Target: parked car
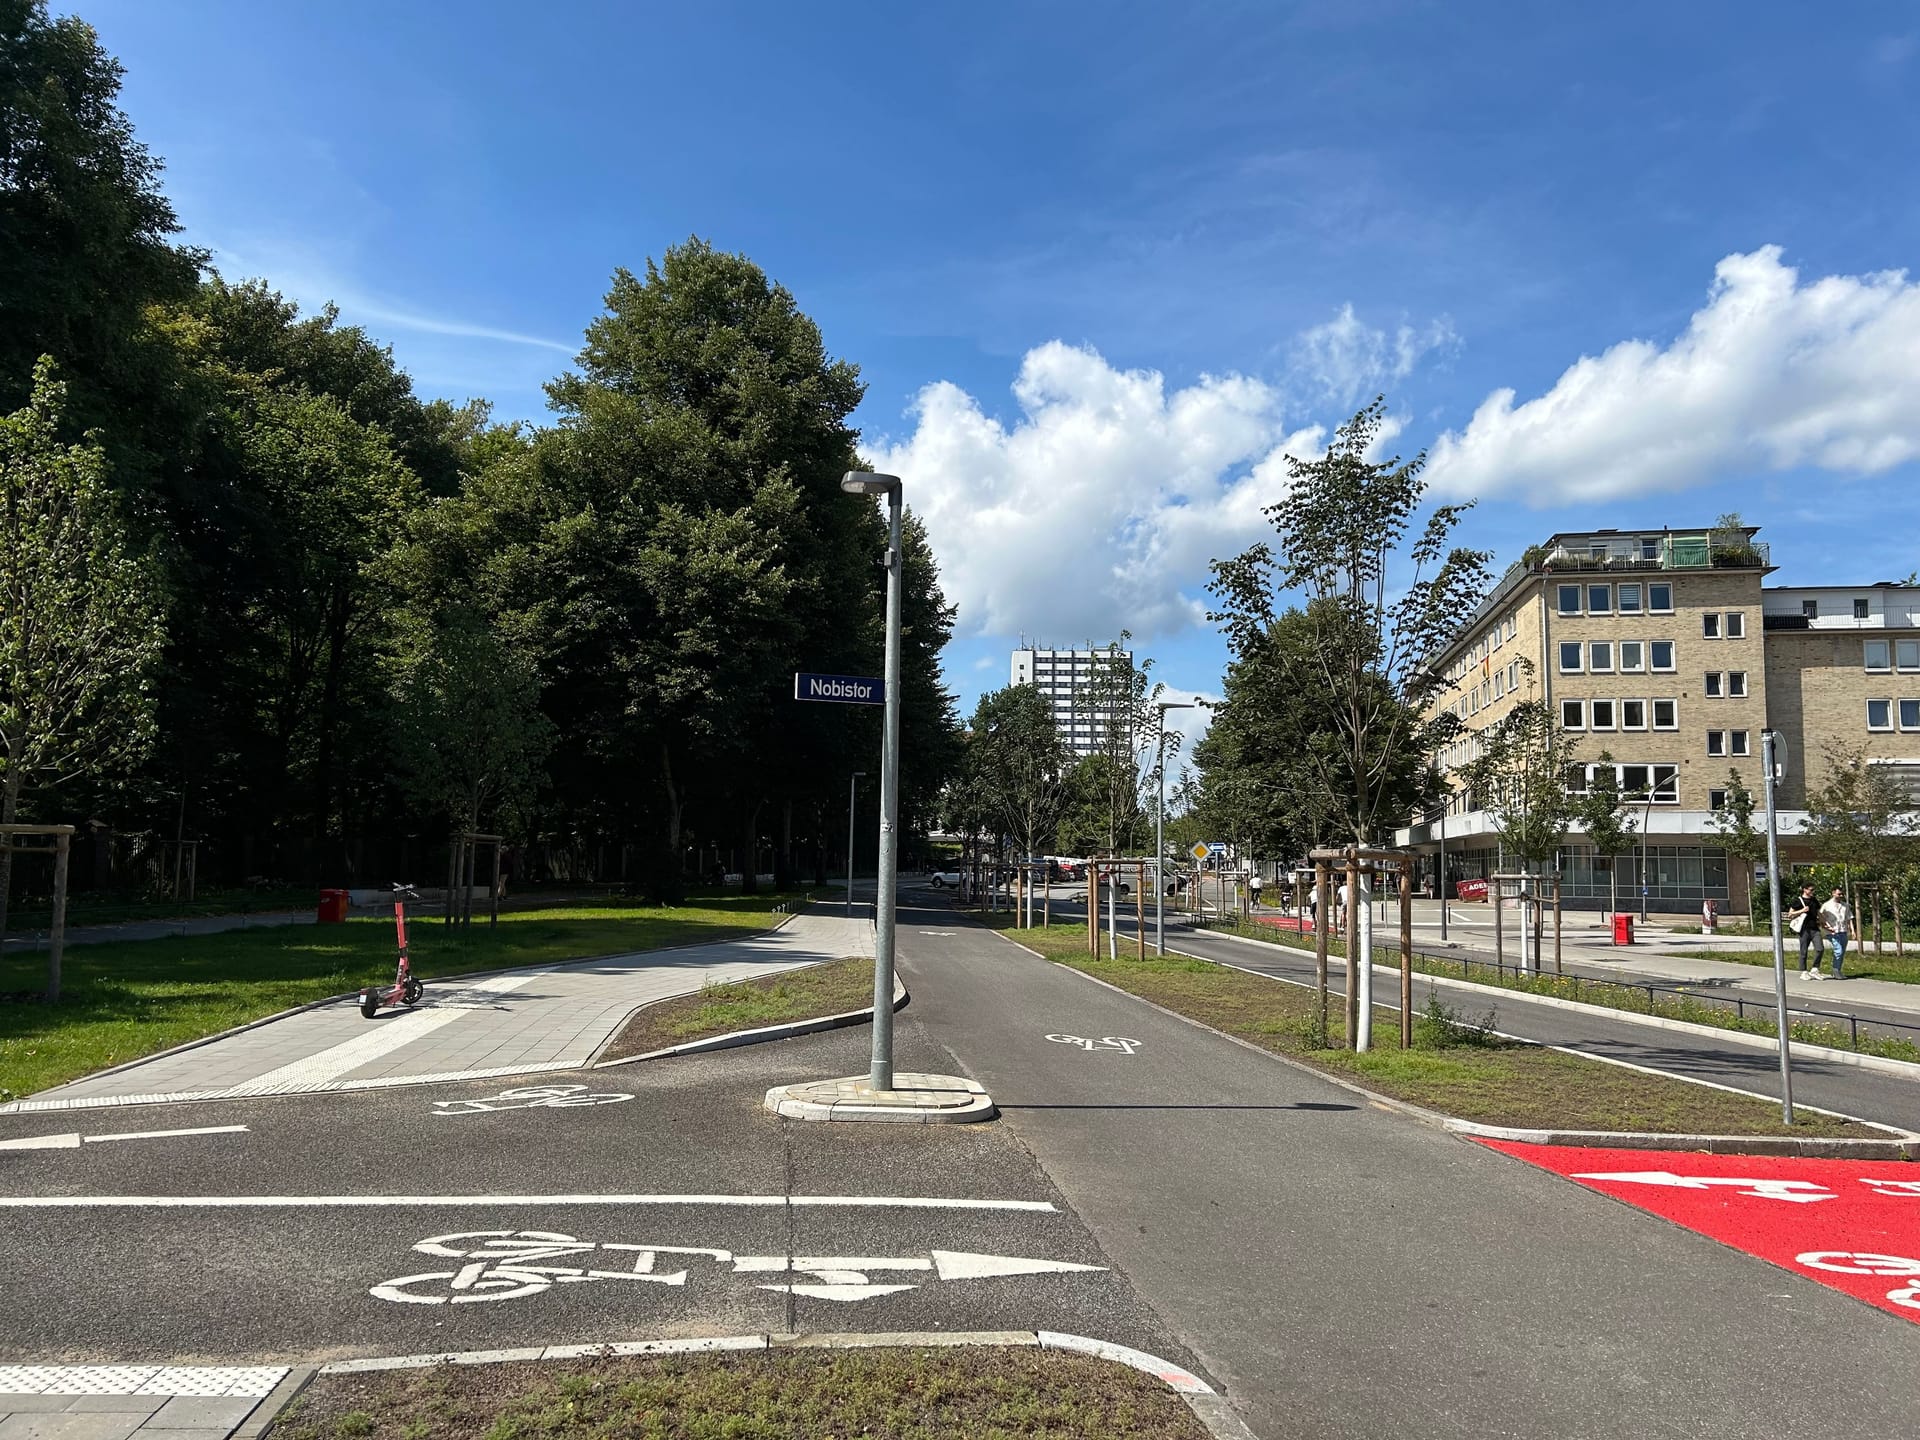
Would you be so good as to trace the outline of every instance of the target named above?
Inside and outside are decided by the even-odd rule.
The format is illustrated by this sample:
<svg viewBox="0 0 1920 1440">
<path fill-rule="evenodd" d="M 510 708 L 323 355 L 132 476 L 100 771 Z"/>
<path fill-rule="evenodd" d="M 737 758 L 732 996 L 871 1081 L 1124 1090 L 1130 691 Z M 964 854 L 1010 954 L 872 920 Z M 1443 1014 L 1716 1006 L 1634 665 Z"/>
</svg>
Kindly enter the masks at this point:
<svg viewBox="0 0 1920 1440">
<path fill-rule="evenodd" d="M 961 883 L 962 872 L 956 869 L 935 870 L 930 877 L 932 885 L 937 889 L 950 888 L 958 888 Z"/>
</svg>

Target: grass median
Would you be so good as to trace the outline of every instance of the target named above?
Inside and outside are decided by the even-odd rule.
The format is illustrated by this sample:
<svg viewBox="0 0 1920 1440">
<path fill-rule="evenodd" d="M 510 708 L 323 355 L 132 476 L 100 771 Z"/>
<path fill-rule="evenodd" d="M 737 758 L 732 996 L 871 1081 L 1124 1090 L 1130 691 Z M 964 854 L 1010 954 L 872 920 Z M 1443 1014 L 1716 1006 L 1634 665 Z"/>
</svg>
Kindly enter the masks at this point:
<svg viewBox="0 0 1920 1440">
<path fill-rule="evenodd" d="M 1412 961 L 1416 973 L 1469 980 L 1478 985 L 1570 1000 L 1594 1006 L 1672 1019 L 1771 1038 L 1777 1033 L 1774 1019 L 1749 999 L 1746 1014 L 1710 999 L 1686 994 L 1683 987 L 1650 992 L 1646 986 L 1573 975 L 1502 973 L 1483 962 L 1452 961 L 1416 952 Z M 1824 1046 L 1920 1064 L 1920 1043 L 1897 1036 L 1815 1020 L 1791 1021 L 1788 1038 L 1797 1043 Z M 1235 928 L 1235 935 L 1310 953 L 1314 947 L 1309 937 L 1266 925 Z M 1397 949 L 1374 946 L 1375 963 L 1397 969 L 1400 958 Z M 1743 963 L 1761 964 L 1732 951 L 1691 953 L 1688 958 L 1741 959 Z M 1812 991 L 1795 995 L 1793 1003 L 1818 1003 L 1824 992 Z M 1344 944 L 1333 940 L 1329 953 L 1344 959 Z M 1848 974 L 1852 974 L 1852 955 L 1848 958 Z M 1763 962 L 1771 969 L 1770 953 Z"/>
<path fill-rule="evenodd" d="M 1462 1018 L 1437 1005 L 1416 1018 L 1413 1048 L 1400 1048 L 1398 1011 L 1375 1007 L 1372 1024 L 1373 1050 L 1361 1055 L 1344 1049 L 1344 1006 L 1336 995 L 1328 1013 L 1329 1044 L 1320 1041 L 1312 989 L 1204 961 L 1176 956 L 1112 960 L 1087 957 L 1085 928 L 1074 924 L 1008 932 L 1010 937 L 1057 961 L 1241 1039 L 1400 1099 L 1464 1119 L 1501 1126 L 1661 1133 L 1886 1138 L 1886 1132 L 1799 1109 L 1794 1127 L 1781 1126 L 1777 1105 L 1671 1077 L 1657 1076 L 1485 1033 L 1498 1023 L 1494 1013 Z"/>
<path fill-rule="evenodd" d="M 810 1440 L 822 1436 L 857 1436 L 872 1440 L 998 1440 L 1040 1435 L 1068 1440 L 1204 1440 L 1208 1433 L 1177 1394 L 1155 1379 L 1107 1360 L 1028 1347 L 796 1349 L 734 1355 L 589 1359 L 577 1362 L 456 1365 L 316 1378 L 272 1430 L 285 1440 L 563 1440 L 573 1437 L 672 1437 L 676 1440 Z"/>
<path fill-rule="evenodd" d="M 640 1055 L 693 1041 L 769 1026 L 842 1014 L 872 1006 L 874 989 L 874 961 L 863 957 L 851 957 L 754 979 L 709 985 L 698 993 L 658 1002 L 638 1011 L 602 1054 L 602 1061 Z"/>
<path fill-rule="evenodd" d="M 15 952 L 0 960 L 0 1101 L 12 1099 L 300 1004 L 392 980 L 395 961 L 394 925 L 390 919 L 352 919 L 341 924 L 258 927 L 204 935 L 74 946 L 65 953 L 61 1001 L 44 1003 L 45 955 Z M 415 917 L 408 926 L 413 970 L 424 978 L 738 938 L 768 928 L 775 905 L 795 901 L 791 894 L 699 898 L 677 907 L 607 904 L 502 913 L 498 926 L 448 927 L 432 918 Z"/>
</svg>

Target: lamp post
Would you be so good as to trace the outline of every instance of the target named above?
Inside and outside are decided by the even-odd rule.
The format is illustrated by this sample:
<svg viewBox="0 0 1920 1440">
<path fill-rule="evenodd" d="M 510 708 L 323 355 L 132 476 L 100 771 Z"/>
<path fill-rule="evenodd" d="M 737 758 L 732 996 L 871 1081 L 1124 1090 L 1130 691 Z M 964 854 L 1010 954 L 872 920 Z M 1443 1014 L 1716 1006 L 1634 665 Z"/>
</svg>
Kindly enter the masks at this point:
<svg viewBox="0 0 1920 1440">
<path fill-rule="evenodd" d="M 841 481 L 842 490 L 852 494 L 887 497 L 889 542 L 885 560 L 887 574 L 884 679 L 884 718 L 881 781 L 879 843 L 875 919 L 875 994 L 869 1088 L 881 1092 L 893 1090 L 893 992 L 895 956 L 898 838 L 896 829 L 898 792 L 900 706 L 899 681 L 902 616 L 902 482 L 898 477 L 867 472 L 847 472 Z"/>
<path fill-rule="evenodd" d="M 854 866 L 857 782 L 868 772 L 852 772 L 850 777 L 849 810 L 848 869 L 847 886 L 846 916 L 850 921 L 853 917 L 854 895 Z"/>
<path fill-rule="evenodd" d="M 1793 1124 L 1793 1111 L 1788 1010 L 1781 909 L 1781 887 L 1775 794 L 1778 733 L 1769 727 L 1762 732 L 1769 889 L 1771 905 L 1771 933 L 1775 983 L 1777 1042 L 1782 1093 L 1782 1120 L 1787 1125 Z"/>
<path fill-rule="evenodd" d="M 1164 811 L 1165 799 L 1164 764 L 1165 716 L 1172 709 L 1197 708 L 1192 702 L 1156 702 L 1156 778 L 1157 782 L 1155 882 L 1156 898 L 1156 953 L 1164 957 L 1164 900 L 1165 896 L 1164 873 Z"/>
</svg>

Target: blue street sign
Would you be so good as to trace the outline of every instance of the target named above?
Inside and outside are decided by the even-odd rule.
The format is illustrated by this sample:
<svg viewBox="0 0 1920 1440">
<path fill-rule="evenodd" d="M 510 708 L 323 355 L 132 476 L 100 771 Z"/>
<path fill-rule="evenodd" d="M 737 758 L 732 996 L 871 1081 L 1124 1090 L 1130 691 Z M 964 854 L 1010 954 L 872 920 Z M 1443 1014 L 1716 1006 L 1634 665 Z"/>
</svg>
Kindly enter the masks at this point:
<svg viewBox="0 0 1920 1440">
<path fill-rule="evenodd" d="M 883 679 L 829 675 L 800 672 L 795 675 L 794 698 L 798 700 L 856 704 L 882 705 L 885 700 Z"/>
<path fill-rule="evenodd" d="M 1207 842 L 1207 848 L 1210 853 L 1214 855 L 1221 855 L 1226 853 L 1228 846 L 1222 842 Z"/>
</svg>

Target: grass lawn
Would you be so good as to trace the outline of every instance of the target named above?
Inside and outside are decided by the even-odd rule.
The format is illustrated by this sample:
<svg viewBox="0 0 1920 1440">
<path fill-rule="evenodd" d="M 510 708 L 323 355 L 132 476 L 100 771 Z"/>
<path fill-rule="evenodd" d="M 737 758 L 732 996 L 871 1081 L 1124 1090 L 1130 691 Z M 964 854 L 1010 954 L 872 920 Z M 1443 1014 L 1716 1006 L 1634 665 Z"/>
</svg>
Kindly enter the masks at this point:
<svg viewBox="0 0 1920 1440">
<path fill-rule="evenodd" d="M 1650 1000 L 1647 990 L 1638 986 L 1576 976 L 1502 974 L 1483 964 L 1468 964 L 1415 953 L 1413 964 L 1417 973 L 1459 977 L 1480 985 L 1568 999 L 1595 1006 L 1663 1017 L 1769 1037 L 1776 1033 L 1773 1019 L 1750 1004 L 1745 1015 L 1710 1000 L 1661 991 Z M 1811 1021 L 1794 1021 L 1789 1036 L 1796 1042 L 1851 1050 L 1909 1062 L 1920 1062 L 1920 1043 L 1894 1035 L 1861 1031 L 1857 1042 L 1847 1026 Z M 1241 928 L 1234 934 L 1311 953 L 1312 939 L 1262 926 Z M 1760 964 L 1741 951 L 1693 952 L 1689 958 L 1725 959 Z M 1398 951 L 1375 946 L 1376 963 L 1398 968 Z M 1801 985 L 1794 991 L 1793 1002 L 1817 1003 L 1823 993 Z M 1337 941 L 1330 943 L 1330 955 L 1344 959 L 1344 945 Z M 1850 952 L 1846 973 L 1856 974 Z M 1772 966 L 1769 953 L 1763 963 Z"/>
<path fill-rule="evenodd" d="M 1800 1110 L 1791 1131 L 1780 1124 L 1776 1104 L 1534 1046 L 1483 1036 L 1475 1028 L 1490 1017 L 1475 1014 L 1462 1023 L 1428 1015 L 1418 1016 L 1412 1050 L 1400 1049 L 1398 1012 L 1376 1006 L 1372 1029 L 1374 1050 L 1362 1055 L 1313 1043 L 1314 994 L 1307 988 L 1184 957 L 1088 960 L 1083 926 L 1073 924 L 1013 932 L 1009 936 L 1059 961 L 1229 1034 L 1335 1074 L 1348 1075 L 1376 1091 L 1458 1117 L 1502 1126 L 1654 1132 L 1885 1138 L 1884 1132 Z M 1335 995 L 1327 1021 L 1335 1047 L 1344 1037 L 1344 1008 Z"/>
<path fill-rule="evenodd" d="M 1920 985 L 1920 942 L 1910 938 L 1908 955 L 1897 955 L 1889 938 L 1884 954 L 1874 955 L 1870 944 L 1849 943 L 1843 971 L 1850 978 L 1867 978 Z M 1771 950 L 1692 950 L 1683 952 L 1687 958 L 1726 961 L 1764 967 L 1770 970 L 1773 962 Z M 1798 970 L 1798 937 L 1788 933 L 1784 938 L 1786 947 L 1786 962 L 1790 974 Z M 1821 965 L 1825 971 L 1831 964 L 1831 950 L 1823 946 Z"/>
<path fill-rule="evenodd" d="M 0 1100 L 12 1099 L 305 1002 L 392 980 L 395 961 L 393 921 L 368 918 L 338 924 L 261 927 L 207 935 L 74 946 L 64 955 L 62 1000 L 52 1007 L 44 1003 L 45 955 L 13 953 L 0 960 Z M 503 913 L 496 928 L 451 929 L 430 918 L 409 923 L 413 969 L 424 978 L 582 957 L 728 939 L 766 929 L 773 905 L 795 897 L 764 895 L 699 898 L 681 906 L 609 905 Z"/>
<path fill-rule="evenodd" d="M 788 1022 L 830 1016 L 872 1006 L 874 961 L 856 956 L 751 980 L 709 985 L 700 992 L 655 1003 L 636 1013 L 603 1053 L 603 1061 L 632 1056 L 699 1039 Z"/>
<path fill-rule="evenodd" d="M 274 1425 L 273 1435 L 289 1440 L 557 1440 L 563 1437 L 629 1437 L 640 1440 L 809 1440 L 825 1436 L 863 1437 L 867 1440 L 1012 1440 L 1027 1437 L 1078 1440 L 1205 1440 L 1208 1433 L 1178 1396 L 1157 1380 L 1112 1362 L 1031 1347 L 951 1348 L 796 1349 L 732 1355 L 609 1358 L 560 1363 L 498 1363 L 317 1377 Z"/>
</svg>

